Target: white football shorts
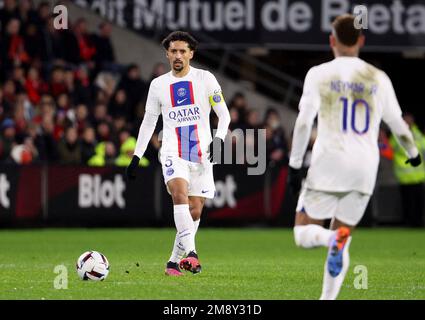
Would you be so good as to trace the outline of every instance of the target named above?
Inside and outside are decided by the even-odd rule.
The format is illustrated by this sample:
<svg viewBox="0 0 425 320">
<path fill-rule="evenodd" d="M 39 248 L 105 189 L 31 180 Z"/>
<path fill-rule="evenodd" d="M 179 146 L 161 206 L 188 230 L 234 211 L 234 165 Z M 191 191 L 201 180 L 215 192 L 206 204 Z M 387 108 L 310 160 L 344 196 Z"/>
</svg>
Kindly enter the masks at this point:
<svg viewBox="0 0 425 320">
<path fill-rule="evenodd" d="M 197 196 L 212 199 L 215 195 L 215 186 L 213 174 L 213 164 L 206 160 L 202 163 L 197 163 L 188 161 L 181 158 L 176 155 L 161 155 L 160 162 L 161 162 L 164 181 L 167 187 L 167 191 L 170 193 L 167 184 L 171 179 L 178 178 L 184 178 L 188 183 L 188 196 Z"/>
<path fill-rule="evenodd" d="M 361 193 L 357 191 L 343 192 L 327 192 L 314 190 L 303 187 L 298 200 L 296 211 L 299 212 L 304 212 L 313 219 L 322 220 L 335 218 L 344 223 L 350 226 L 356 226 L 360 221 L 363 216 L 369 201 L 370 195 Z"/>
</svg>

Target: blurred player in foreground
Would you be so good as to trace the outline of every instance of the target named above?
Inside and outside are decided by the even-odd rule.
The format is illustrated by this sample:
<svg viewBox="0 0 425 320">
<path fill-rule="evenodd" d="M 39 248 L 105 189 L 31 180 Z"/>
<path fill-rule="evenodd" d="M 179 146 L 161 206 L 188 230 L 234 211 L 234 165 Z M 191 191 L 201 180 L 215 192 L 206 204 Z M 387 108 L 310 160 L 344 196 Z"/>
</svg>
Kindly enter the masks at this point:
<svg viewBox="0 0 425 320">
<path fill-rule="evenodd" d="M 299 114 L 295 124 L 291 156 L 289 166 L 288 184 L 294 194 L 300 193 L 296 210 L 294 236 L 296 244 L 303 248 L 324 246 L 329 248 L 324 270 L 322 293 L 320 299 L 336 299 L 349 266 L 349 249 L 352 231 L 362 218 L 375 185 L 379 159 L 379 153 L 377 141 L 381 119 L 387 124 L 407 153 L 407 162 L 416 167 L 421 163 L 421 159 L 407 125 L 403 120 L 401 111 L 390 79 L 384 72 L 358 58 L 360 48 L 365 44 L 361 29 L 355 29 L 353 15 L 343 15 L 335 19 L 329 43 L 336 59 L 310 69 L 305 78 L 303 93 L 299 106 Z M 311 129 L 316 115 L 318 115 L 318 136 L 313 148 L 311 164 L 304 184 L 301 190 L 301 167 L 305 151 L 310 138 Z M 323 228 L 324 219 L 331 219 L 330 230 Z"/>
<path fill-rule="evenodd" d="M 177 230 L 173 250 L 165 271 L 166 275 L 175 276 L 183 275 L 180 268 L 197 274 L 202 270 L 195 247 L 195 238 L 204 204 L 206 198 L 213 198 L 215 194 L 215 187 L 213 175 L 213 163 L 218 162 L 230 121 L 230 116 L 221 91 L 221 87 L 212 73 L 190 66 L 190 61 L 193 57 L 198 42 L 187 32 L 175 31 L 168 35 L 162 42 L 171 67 L 171 71 L 152 80 L 149 90 L 146 105 L 146 112 L 140 128 L 136 147 L 132 161 L 126 171 L 127 179 L 135 179 L 135 172 L 140 159 L 143 155 L 154 131 L 159 115 L 162 114 L 163 122 L 163 135 L 160 159 L 162 166 L 164 180 L 174 204 L 174 219 Z M 212 107 L 219 119 L 217 130 L 213 141 L 211 134 L 210 125 L 210 113 Z"/>
</svg>

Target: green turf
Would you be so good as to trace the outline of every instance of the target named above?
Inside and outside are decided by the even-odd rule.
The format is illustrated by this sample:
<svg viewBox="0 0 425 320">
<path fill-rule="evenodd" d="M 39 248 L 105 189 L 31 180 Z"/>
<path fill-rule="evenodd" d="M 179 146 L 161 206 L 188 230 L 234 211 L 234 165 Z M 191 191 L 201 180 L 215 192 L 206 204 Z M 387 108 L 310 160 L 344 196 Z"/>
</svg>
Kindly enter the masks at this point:
<svg viewBox="0 0 425 320">
<path fill-rule="evenodd" d="M 164 266 L 169 256 L 175 232 L 170 229 L 58 229 L 11 231 L 0 231 L 0 299 L 317 299 L 320 294 L 323 268 L 326 252 L 325 248 L 306 250 L 296 248 L 293 242 L 292 232 L 288 229 L 200 229 L 197 237 L 197 247 L 204 271 L 198 275 L 188 274 L 180 279 L 163 276 Z M 360 229 L 355 232 L 350 250 L 351 264 L 340 295 L 340 299 L 425 299 L 425 230 L 385 229 Z M 80 281 L 75 270 L 75 262 L 79 255 L 88 250 L 97 250 L 108 256 L 111 266 L 109 277 L 103 282 Z M 68 290 L 58 290 L 53 287 L 55 276 L 54 267 L 63 263 L 68 269 L 69 275 Z M 366 265 L 368 273 L 368 290 L 356 289 L 354 285 L 356 275 L 353 268 L 357 265 Z"/>
</svg>

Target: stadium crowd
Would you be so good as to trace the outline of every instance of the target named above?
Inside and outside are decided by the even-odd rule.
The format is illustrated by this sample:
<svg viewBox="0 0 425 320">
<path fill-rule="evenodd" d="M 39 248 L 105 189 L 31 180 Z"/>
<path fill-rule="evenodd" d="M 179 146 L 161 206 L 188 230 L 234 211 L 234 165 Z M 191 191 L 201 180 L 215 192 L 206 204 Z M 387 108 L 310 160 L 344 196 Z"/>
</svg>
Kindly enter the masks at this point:
<svg viewBox="0 0 425 320">
<path fill-rule="evenodd" d="M 112 28 L 108 22 L 101 23 L 95 33 L 90 33 L 85 19 L 79 18 L 66 30 L 58 30 L 54 28 L 52 9 L 49 2 L 41 2 L 36 9 L 30 0 L 5 0 L 0 13 L 1 28 L 0 35 L 0 163 L 28 164 L 32 163 L 83 164 L 92 166 L 113 165 L 126 166 L 131 160 L 150 82 L 143 79 L 138 64 L 122 65 L 117 63 L 113 46 L 110 39 Z M 265 128 L 267 133 L 267 160 L 277 162 L 287 162 L 288 145 L 277 110 L 271 108 L 267 111 L 264 121 L 261 121 L 257 110 L 249 108 L 243 93 L 236 93 L 228 104 L 232 118 L 231 129 Z M 156 158 L 160 143 L 158 130 L 154 135 L 141 165 L 146 166 Z M 161 62 L 153 67 L 150 80 L 168 71 L 168 67 Z"/>
</svg>

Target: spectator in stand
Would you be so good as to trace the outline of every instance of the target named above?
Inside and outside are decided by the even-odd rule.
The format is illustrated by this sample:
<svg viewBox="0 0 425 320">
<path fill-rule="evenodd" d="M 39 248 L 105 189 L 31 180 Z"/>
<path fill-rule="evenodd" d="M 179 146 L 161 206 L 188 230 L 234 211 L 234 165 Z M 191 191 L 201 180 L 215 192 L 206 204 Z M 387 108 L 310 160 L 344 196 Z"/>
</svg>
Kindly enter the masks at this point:
<svg viewBox="0 0 425 320">
<path fill-rule="evenodd" d="M 24 144 L 31 153 L 32 157 L 32 163 L 36 163 L 40 161 L 39 157 L 39 153 L 35 144 L 35 140 L 37 136 L 37 132 L 39 128 L 36 124 L 32 123 L 29 123 L 27 133 L 29 134 L 25 137 L 24 142 Z"/>
<path fill-rule="evenodd" d="M 38 152 L 34 144 L 32 137 L 26 137 L 23 142 L 22 144 L 16 144 L 12 149 L 10 153 L 10 157 L 13 162 L 17 164 L 24 165 L 29 164 L 35 161 L 37 161 L 38 153 Z"/>
<path fill-rule="evenodd" d="M 87 69 L 84 65 L 80 65 L 75 74 L 74 88 L 73 93 L 73 102 L 76 104 L 82 103 L 86 104 L 90 104 L 92 100 L 92 89 L 91 82 L 89 78 L 89 74 Z"/>
<path fill-rule="evenodd" d="M 94 44 L 92 38 L 88 32 L 87 23 L 86 18 L 79 18 L 76 22 L 73 29 L 74 35 L 77 41 L 79 50 L 79 55 L 80 61 L 85 63 L 93 61 L 96 53 L 96 49 Z"/>
<path fill-rule="evenodd" d="M 120 153 L 115 161 L 115 165 L 118 166 L 125 167 L 129 165 L 132 159 L 136 145 L 136 138 L 132 137 L 129 130 L 123 128 L 118 135 L 119 139 Z M 150 162 L 146 157 L 142 157 L 139 162 L 139 166 L 145 167 L 149 166 Z"/>
<path fill-rule="evenodd" d="M 11 78 L 14 82 L 16 90 L 16 93 L 19 93 L 25 90 L 25 84 L 26 80 L 25 75 L 25 69 L 21 66 L 15 66 L 13 69 Z"/>
<path fill-rule="evenodd" d="M 0 85 L 0 124 L 4 118 L 5 114 L 5 109 L 7 109 L 7 106 L 6 108 L 5 103 L 3 99 L 3 91 Z"/>
<path fill-rule="evenodd" d="M 98 124 L 96 128 L 96 140 L 100 142 L 111 141 L 112 137 L 111 136 L 111 128 L 108 122 L 104 121 Z"/>
<path fill-rule="evenodd" d="M 30 62 L 30 57 L 26 50 L 25 45 L 24 39 L 19 33 L 20 28 L 21 24 L 19 20 L 15 18 L 11 18 L 8 22 L 6 26 L 6 33 L 2 42 L 2 55 L 1 57 L 7 72 L 9 70 L 11 70 L 15 66 L 27 66 Z"/>
<path fill-rule="evenodd" d="M 285 132 L 281 124 L 280 118 L 279 114 L 276 109 L 272 108 L 268 108 L 266 112 L 264 121 L 266 130 L 267 156 L 268 161 L 272 161 L 276 163 L 282 162 L 287 163 L 288 161 L 288 146 L 285 135 Z"/>
<path fill-rule="evenodd" d="M 12 115 L 13 110 L 12 110 L 14 105 L 16 101 L 16 95 L 17 93 L 15 84 L 13 80 L 8 80 L 4 83 L 3 90 L 3 111 L 4 117 L 11 117 Z"/>
<path fill-rule="evenodd" d="M 69 95 L 66 93 L 62 93 L 57 97 L 56 102 L 58 112 L 59 111 L 68 112 L 68 111 L 73 109 L 73 105 L 70 100 Z"/>
<path fill-rule="evenodd" d="M 37 114 L 32 118 L 32 121 L 37 124 L 41 124 L 43 120 L 43 117 L 47 116 L 53 119 L 54 119 L 55 115 L 56 109 L 53 98 L 49 95 L 43 95 L 41 99 L 40 104 L 37 110 L 36 109 Z"/>
<path fill-rule="evenodd" d="M 140 68 L 135 64 L 131 64 L 127 69 L 121 80 L 118 85 L 118 90 L 122 89 L 125 91 L 129 105 L 129 109 L 130 119 L 133 119 L 136 115 L 136 110 L 139 103 L 146 98 L 148 88 L 146 84 L 141 77 Z"/>
<path fill-rule="evenodd" d="M 247 120 L 246 118 L 247 128 L 250 129 L 259 129 L 261 126 L 260 118 L 259 113 L 258 111 L 254 109 L 250 109 L 247 113 Z"/>
<path fill-rule="evenodd" d="M 406 225 L 413 227 L 420 227 L 424 226 L 424 214 L 425 175 L 425 165 L 423 161 L 419 166 L 415 167 L 410 166 L 406 161 L 406 154 L 404 150 L 393 135 L 390 137 L 390 143 L 394 151 L 394 155 L 393 166 L 395 175 L 399 183 L 402 202 L 402 206 Z M 422 158 L 425 156 L 425 136 L 416 125 L 414 117 L 410 114 L 407 114 L 402 117 L 408 125 L 412 133 L 416 145 Z"/>
<path fill-rule="evenodd" d="M 98 34 L 93 36 L 96 50 L 96 53 L 94 57 L 94 60 L 96 64 L 96 74 L 101 70 L 105 71 L 109 71 L 115 73 L 119 73 L 122 71 L 122 67 L 116 63 L 115 55 L 113 46 L 111 41 L 112 27 L 111 23 L 105 21 L 100 23 L 98 27 Z"/>
<path fill-rule="evenodd" d="M 108 166 L 115 165 L 116 156 L 117 156 L 116 152 L 116 148 L 113 142 L 109 141 L 105 141 L 98 143 L 98 144 L 95 149 L 96 151 L 95 155 L 89 159 L 88 164 L 90 166 Z"/>
<path fill-rule="evenodd" d="M 154 65 L 150 78 L 149 83 L 154 79 L 168 72 L 168 68 L 167 65 L 161 62 L 159 62 Z"/>
<path fill-rule="evenodd" d="M 25 45 L 25 49 L 28 55 L 31 62 L 38 61 L 42 56 L 42 48 L 40 45 L 42 39 L 40 34 L 35 23 L 31 23 L 27 25 L 25 25 L 24 30 L 23 36 Z"/>
<path fill-rule="evenodd" d="M 19 19 L 19 11 L 18 9 L 16 0 L 5 0 L 3 8 L 0 9 L 0 25 L 1 35 L 4 36 L 5 34 L 6 28 L 3 26 L 7 26 L 10 20 L 15 19 Z"/>
<path fill-rule="evenodd" d="M 98 124 L 105 122 L 109 124 L 111 122 L 111 118 L 108 114 L 106 105 L 101 103 L 100 103 L 95 106 L 94 110 L 91 115 L 90 120 L 91 125 L 95 128 L 97 128 Z"/>
<path fill-rule="evenodd" d="M 90 158 L 94 156 L 95 154 L 95 148 L 97 144 L 95 133 L 95 131 L 93 127 L 86 127 L 84 130 L 82 137 L 81 144 L 81 161 L 83 164 L 87 164 Z"/>
<path fill-rule="evenodd" d="M 55 142 L 59 142 L 62 137 L 64 136 L 65 128 L 69 126 L 70 125 L 70 121 L 68 119 L 66 115 L 66 112 L 59 110 L 57 110 L 54 116 L 54 127 L 53 134 L 52 134 L 55 141 Z"/>
<path fill-rule="evenodd" d="M 134 115 L 132 115 L 132 109 L 131 109 L 129 101 L 128 102 L 126 91 L 123 89 L 121 89 L 117 91 L 113 97 L 112 100 L 109 105 L 109 113 L 114 117 L 121 116 L 125 116 L 126 120 L 131 121 L 132 117 L 134 117 Z"/>
<path fill-rule="evenodd" d="M 16 143 L 15 136 L 16 132 L 15 129 L 15 124 L 13 120 L 9 118 L 6 118 L 1 124 L 0 128 L 2 133 L 0 136 L 0 161 L 3 162 L 7 161 L 9 159 L 11 151 L 13 147 Z"/>
<path fill-rule="evenodd" d="M 106 101 L 110 101 L 112 98 L 114 94 L 117 83 L 116 77 L 111 73 L 109 72 L 100 72 L 97 76 L 95 80 L 96 100 L 96 102 L 107 104 Z"/>
<path fill-rule="evenodd" d="M 39 152 L 39 157 L 41 162 L 46 163 L 54 163 L 59 159 L 57 151 L 56 142 L 53 137 L 54 127 L 55 126 L 53 117 L 47 114 L 43 116 L 41 123 L 40 130 L 35 139 L 34 143 L 36 147 Z"/>
<path fill-rule="evenodd" d="M 11 106 L 10 105 L 4 98 L 3 91 L 0 86 L 0 123 L 6 118 L 10 115 Z"/>
<path fill-rule="evenodd" d="M 66 129 L 64 137 L 61 140 L 58 145 L 59 160 L 61 164 L 72 164 L 77 165 L 81 163 L 81 147 L 78 138 L 77 128 L 71 126 Z"/>
<path fill-rule="evenodd" d="M 239 125 L 240 125 L 239 114 L 238 110 L 234 107 L 230 108 L 229 109 L 229 110 L 231 121 L 229 125 L 229 129 L 232 131 L 235 129 L 240 128 Z M 213 123 L 215 124 L 217 123 L 218 125 L 218 119 L 219 118 L 215 117 Z"/>
<path fill-rule="evenodd" d="M 378 139 L 378 145 L 380 153 L 381 158 L 384 158 L 392 161 L 394 157 L 394 151 L 390 143 L 389 136 L 388 137 L 389 132 L 382 127 L 381 127 L 379 132 Z"/>
<path fill-rule="evenodd" d="M 76 81 L 75 76 L 75 72 L 69 68 L 66 68 L 64 72 L 64 84 L 66 88 L 66 92 L 69 94 L 72 104 L 76 104 L 77 97 L 75 95 L 77 94 L 75 93 L 76 87 L 75 83 Z"/>
<path fill-rule="evenodd" d="M 233 97 L 230 102 L 229 107 L 229 111 L 230 109 L 234 109 L 237 111 L 238 115 L 238 121 L 233 125 L 238 128 L 245 129 L 247 126 L 246 120 L 247 116 L 248 106 L 245 95 L 241 92 L 237 92 Z"/>
<path fill-rule="evenodd" d="M 36 105 L 40 102 L 41 96 L 42 94 L 47 93 L 48 89 L 47 85 L 40 76 L 38 69 L 32 66 L 28 71 L 27 77 L 25 81 L 25 89 L 29 98 L 30 102 L 34 105 Z"/>
<path fill-rule="evenodd" d="M 51 73 L 51 77 L 49 85 L 49 90 L 52 96 L 56 99 L 60 94 L 69 92 L 65 82 L 65 76 L 63 67 L 59 66 L 55 66 L 52 70 Z"/>
<path fill-rule="evenodd" d="M 22 99 L 18 99 L 15 105 L 14 110 L 13 120 L 15 124 L 15 126 L 16 136 L 22 139 L 26 134 L 27 130 L 28 124 L 27 120 L 25 116 L 25 104 L 24 106 L 25 100 Z"/>
<path fill-rule="evenodd" d="M 66 50 L 68 46 L 65 42 L 67 37 L 67 30 L 57 30 L 54 26 L 54 17 L 50 15 L 45 25 L 39 26 L 40 32 L 40 52 L 42 64 L 47 70 L 53 64 L 64 64 L 65 59 L 67 55 Z"/>
<path fill-rule="evenodd" d="M 47 25 L 48 22 L 51 17 L 51 14 L 53 11 L 48 1 L 44 1 L 40 2 L 37 8 L 37 24 L 39 28 L 41 28 Z"/>
<path fill-rule="evenodd" d="M 117 134 L 123 131 L 123 130 L 127 130 L 127 122 L 124 116 L 117 116 L 112 119 L 113 133 L 113 134 L 117 139 L 119 135 L 120 134 Z"/>
<path fill-rule="evenodd" d="M 31 0 L 19 0 L 19 4 L 17 8 L 18 13 L 18 17 L 22 24 L 22 29 L 21 33 L 24 33 L 28 26 L 30 25 L 34 25 L 36 31 L 37 29 L 37 24 L 39 19 L 37 11 L 33 8 L 33 5 Z"/>
<path fill-rule="evenodd" d="M 23 106 L 24 116 L 27 122 L 31 122 L 35 114 L 35 109 L 34 107 L 29 100 L 28 95 L 27 96 L 26 92 L 22 92 L 18 94 L 17 93 L 16 102 L 17 105 L 21 105 Z"/>
<path fill-rule="evenodd" d="M 90 127 L 88 116 L 89 115 L 87 106 L 83 104 L 79 104 L 75 109 L 75 117 L 73 117 L 73 121 L 74 125 L 77 129 L 78 135 L 81 136 L 87 127 Z"/>
</svg>

